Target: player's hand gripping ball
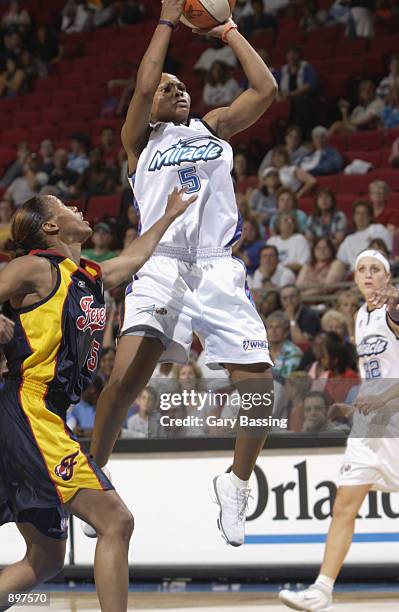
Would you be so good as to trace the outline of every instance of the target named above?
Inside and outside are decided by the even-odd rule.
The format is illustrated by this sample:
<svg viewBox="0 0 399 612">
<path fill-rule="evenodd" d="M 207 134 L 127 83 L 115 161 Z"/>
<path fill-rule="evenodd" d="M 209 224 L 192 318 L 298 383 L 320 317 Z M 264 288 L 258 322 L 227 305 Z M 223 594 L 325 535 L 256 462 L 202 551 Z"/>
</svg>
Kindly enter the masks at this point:
<svg viewBox="0 0 399 612">
<path fill-rule="evenodd" d="M 236 0 L 186 0 L 184 4 L 182 16 L 179 18 L 182 22 L 191 29 L 200 30 L 209 30 L 217 26 L 224 24 L 231 16 L 236 4 Z"/>
</svg>

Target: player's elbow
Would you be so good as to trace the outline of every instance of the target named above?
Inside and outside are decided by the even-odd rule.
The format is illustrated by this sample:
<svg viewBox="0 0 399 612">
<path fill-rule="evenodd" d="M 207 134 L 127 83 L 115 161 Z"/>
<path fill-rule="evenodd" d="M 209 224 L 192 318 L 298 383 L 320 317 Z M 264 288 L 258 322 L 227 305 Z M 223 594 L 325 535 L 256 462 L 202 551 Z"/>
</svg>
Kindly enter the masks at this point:
<svg viewBox="0 0 399 612">
<path fill-rule="evenodd" d="M 262 89 L 261 94 L 263 100 L 268 102 L 272 102 L 276 99 L 278 90 L 278 86 L 276 81 L 273 76 L 272 78 L 267 80 Z"/>
</svg>

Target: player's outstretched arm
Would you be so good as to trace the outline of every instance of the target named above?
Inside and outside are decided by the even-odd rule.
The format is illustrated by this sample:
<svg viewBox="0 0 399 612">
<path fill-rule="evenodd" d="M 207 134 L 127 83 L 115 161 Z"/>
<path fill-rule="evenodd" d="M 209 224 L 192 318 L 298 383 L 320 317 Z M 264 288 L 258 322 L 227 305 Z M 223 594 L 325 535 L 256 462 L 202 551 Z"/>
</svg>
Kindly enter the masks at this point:
<svg viewBox="0 0 399 612">
<path fill-rule="evenodd" d="M 261 58 L 249 43 L 234 27 L 234 21 L 229 20 L 225 26 L 218 26 L 209 32 L 213 37 L 222 38 L 225 28 L 228 24 L 233 26 L 227 33 L 225 39 L 237 57 L 249 82 L 249 88 L 234 100 L 230 106 L 212 110 L 203 118 L 222 138 L 227 139 L 253 125 L 265 112 L 274 101 L 278 90 L 277 84 L 272 74 Z"/>
<path fill-rule="evenodd" d="M 150 131 L 149 126 L 153 98 L 160 81 L 166 56 L 173 29 L 166 24 L 161 22 L 156 28 L 149 46 L 141 62 L 138 72 L 134 94 L 129 106 L 125 122 L 122 128 L 121 136 L 122 142 L 128 157 L 128 165 L 130 174 L 135 171 L 139 155 L 144 147 Z M 163 0 L 160 20 L 175 25 L 179 21 L 184 5 L 184 0 Z"/>
<path fill-rule="evenodd" d="M 125 249 L 116 257 L 101 264 L 104 285 L 105 289 L 110 289 L 130 279 L 144 264 L 152 254 L 164 234 L 174 220 L 186 211 L 189 205 L 195 201 L 198 196 L 194 195 L 183 201 L 183 197 L 186 193 L 187 187 L 178 190 L 176 186 L 169 196 L 164 214 L 152 227 Z"/>
</svg>

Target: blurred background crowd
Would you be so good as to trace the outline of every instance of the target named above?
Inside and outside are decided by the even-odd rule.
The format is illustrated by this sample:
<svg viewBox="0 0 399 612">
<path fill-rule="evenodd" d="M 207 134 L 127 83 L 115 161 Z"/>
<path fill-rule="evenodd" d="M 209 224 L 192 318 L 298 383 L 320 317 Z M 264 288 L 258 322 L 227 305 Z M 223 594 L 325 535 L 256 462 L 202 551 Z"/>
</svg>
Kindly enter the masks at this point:
<svg viewBox="0 0 399 612">
<path fill-rule="evenodd" d="M 248 286 L 267 329 L 278 394 L 274 413 L 287 420 L 289 432 L 347 435 L 351 414 L 340 407 L 341 402 L 353 403 L 359 383 L 354 342 L 354 316 L 362 300 L 353 283 L 353 267 L 357 254 L 370 245 L 388 256 L 394 278 L 399 269 L 399 9 L 395 0 L 237 0 L 235 18 L 241 30 L 273 71 L 279 86 L 278 100 L 255 126 L 233 138 L 234 158 L 233 175 L 237 204 L 243 220 L 242 237 L 232 250 L 247 265 Z M 127 180 L 127 161 L 120 142 L 120 129 L 135 86 L 137 68 L 159 17 L 159 1 L 116 0 L 0 0 L 0 266 L 9 262 L 10 219 L 18 206 L 35 194 L 53 194 L 78 206 L 95 227 L 92 239 L 84 247 L 83 256 L 100 262 L 113 257 L 139 235 L 139 213 Z M 178 74 L 192 96 L 192 116 L 203 116 L 211 108 L 229 104 L 249 85 L 230 48 L 215 39 L 203 40 L 181 25 L 174 34 L 164 70 Z M 192 390 L 228 388 L 224 372 L 217 377 L 206 367 L 200 341 L 194 337 L 190 364 L 180 367 L 164 364 L 158 367 L 150 384 L 133 403 L 122 437 L 146 437 L 150 435 L 210 435 L 213 431 L 185 428 L 163 431 L 159 427 L 159 395 L 163 389 Z M 120 287 L 107 296 L 107 328 L 98 377 L 69 414 L 68 424 L 80 437 L 88 437 L 93 426 L 97 399 L 111 372 L 125 287 Z M 227 415 L 232 412 L 231 400 L 207 408 L 210 414 Z M 175 409 L 180 416 L 190 415 L 190 407 Z"/>
</svg>

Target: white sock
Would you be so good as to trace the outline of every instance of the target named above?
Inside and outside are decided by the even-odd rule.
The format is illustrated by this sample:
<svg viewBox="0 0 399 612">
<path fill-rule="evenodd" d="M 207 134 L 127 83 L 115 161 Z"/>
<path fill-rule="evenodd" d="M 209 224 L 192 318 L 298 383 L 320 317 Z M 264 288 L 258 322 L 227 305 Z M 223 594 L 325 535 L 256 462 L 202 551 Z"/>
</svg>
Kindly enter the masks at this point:
<svg viewBox="0 0 399 612">
<path fill-rule="evenodd" d="M 249 481 L 246 481 L 242 480 L 239 478 L 231 471 L 229 475 L 230 475 L 230 479 L 234 486 L 239 489 L 244 488 L 248 488 L 249 486 Z"/>
<path fill-rule="evenodd" d="M 332 593 L 334 586 L 335 580 L 325 575 L 321 574 L 320 573 L 314 584 L 322 586 L 322 587 L 330 593 Z"/>
</svg>

